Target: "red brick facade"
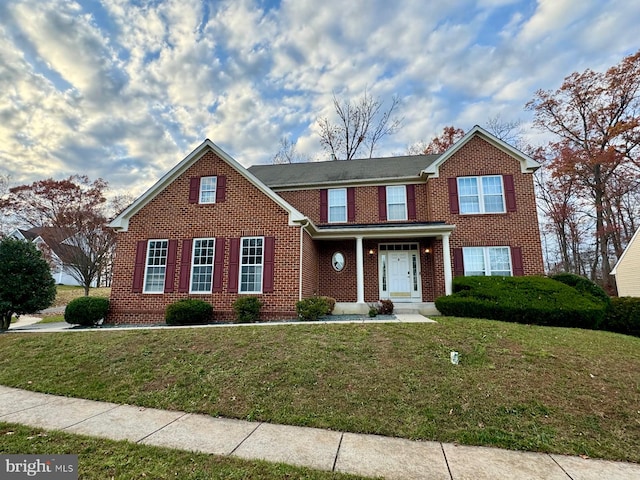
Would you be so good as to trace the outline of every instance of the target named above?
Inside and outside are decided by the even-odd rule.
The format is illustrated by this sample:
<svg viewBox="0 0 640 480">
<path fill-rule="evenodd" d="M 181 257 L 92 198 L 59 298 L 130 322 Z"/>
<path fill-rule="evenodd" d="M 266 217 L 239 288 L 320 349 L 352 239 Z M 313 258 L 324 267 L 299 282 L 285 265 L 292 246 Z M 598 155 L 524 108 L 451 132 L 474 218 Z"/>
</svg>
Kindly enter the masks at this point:
<svg viewBox="0 0 640 480">
<path fill-rule="evenodd" d="M 381 225 L 391 223 L 380 217 L 380 185 L 351 185 L 355 208 L 343 226 L 355 229 L 343 238 L 322 237 L 321 188 L 313 189 L 275 191 L 284 201 L 265 191 L 266 187 L 242 171 L 240 166 L 223 158 L 212 148 L 202 148 L 184 171 L 163 185 L 152 187 L 153 194 L 127 217 L 128 224 L 120 224 L 111 297 L 111 310 L 108 321 L 112 323 L 162 323 L 166 306 L 182 298 L 198 298 L 213 304 L 216 322 L 233 319 L 232 304 L 239 297 L 230 286 L 230 277 L 236 275 L 238 266 L 231 259 L 232 240 L 250 236 L 274 238 L 273 291 L 258 295 L 264 304 L 261 311 L 263 320 L 295 317 L 295 301 L 315 294 L 333 297 L 339 302 L 357 302 L 355 231 L 363 225 Z M 521 251 L 524 275 L 543 274 L 543 266 L 532 173 L 522 173 L 522 160 L 514 157 L 479 136 L 473 136 L 438 167 L 436 176 L 428 178 L 417 176 L 410 188 L 415 195 L 415 217 L 399 223 L 396 232 L 402 232 L 402 225 L 427 225 L 430 221 L 456 226 L 450 237 L 450 251 L 471 246 L 506 246 Z M 376 302 L 380 297 L 380 244 L 418 244 L 421 302 L 428 302 L 445 293 L 445 276 L 443 242 L 439 233 L 425 235 L 367 235 L 363 238 L 364 302 Z M 462 215 L 451 212 L 449 194 L 450 180 L 460 176 L 480 176 L 484 175 L 507 175 L 513 178 L 515 206 L 505 213 L 480 215 Z M 137 245 L 150 239 L 176 240 L 175 270 L 168 268 L 168 293 L 134 293 L 133 285 Z M 216 268 L 222 268 L 220 290 L 207 294 L 180 293 L 180 277 L 188 278 L 191 265 L 183 249 L 183 241 L 194 238 L 216 238 L 216 249 L 224 248 Z M 189 199 L 192 177 L 217 176 L 227 179 L 224 200 L 209 204 L 190 203 Z M 344 254 L 346 261 L 343 271 L 336 272 L 331 263 L 332 254 L 338 251 Z M 309 220 L 291 222 L 291 206 Z"/>
</svg>

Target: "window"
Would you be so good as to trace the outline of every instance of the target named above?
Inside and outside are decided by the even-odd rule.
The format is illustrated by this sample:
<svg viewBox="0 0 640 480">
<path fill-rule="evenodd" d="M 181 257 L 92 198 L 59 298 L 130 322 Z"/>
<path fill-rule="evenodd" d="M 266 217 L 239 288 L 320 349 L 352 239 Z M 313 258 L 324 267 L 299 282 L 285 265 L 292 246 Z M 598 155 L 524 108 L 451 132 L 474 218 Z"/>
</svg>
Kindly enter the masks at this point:
<svg viewBox="0 0 640 480">
<path fill-rule="evenodd" d="M 207 177 L 200 177 L 199 203 L 203 204 L 216 202 L 217 180 L 217 176 L 211 176 Z"/>
<path fill-rule="evenodd" d="M 328 189 L 328 220 L 330 223 L 339 222 L 347 222 L 347 189 Z"/>
<path fill-rule="evenodd" d="M 464 276 L 511 276 L 512 272 L 510 251 L 510 247 L 465 247 L 463 250 L 464 272 Z"/>
<path fill-rule="evenodd" d="M 505 213 L 505 207 L 503 189 L 502 176 L 496 176 L 470 177 L 461 177 L 457 178 L 458 184 L 459 206 L 461 214 Z"/>
<path fill-rule="evenodd" d="M 386 189 L 387 211 L 387 220 L 407 220 L 407 213 L 406 190 L 406 186 L 387 186 Z"/>
<path fill-rule="evenodd" d="M 264 257 L 263 253 L 264 237 L 246 237 L 241 239 L 240 285 L 240 293 L 262 293 L 262 284 Z"/>
<path fill-rule="evenodd" d="M 194 239 L 193 242 L 190 293 L 212 293 L 212 283 L 214 264 L 215 239 L 211 238 L 206 238 L 202 239 Z"/>
<path fill-rule="evenodd" d="M 163 293 L 164 289 L 166 269 L 168 249 L 168 240 L 149 240 L 148 243 L 144 282 L 144 293 Z"/>
</svg>

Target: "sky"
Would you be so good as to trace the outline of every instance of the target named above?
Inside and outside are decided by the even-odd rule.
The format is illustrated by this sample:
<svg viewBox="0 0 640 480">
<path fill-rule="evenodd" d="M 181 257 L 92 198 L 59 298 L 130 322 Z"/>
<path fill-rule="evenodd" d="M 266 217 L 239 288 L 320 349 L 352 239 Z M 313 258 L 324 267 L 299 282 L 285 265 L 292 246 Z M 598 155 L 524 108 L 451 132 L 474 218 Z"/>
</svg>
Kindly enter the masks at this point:
<svg viewBox="0 0 640 480">
<path fill-rule="evenodd" d="M 406 154 L 410 145 L 430 140 L 450 124 L 467 130 L 497 115 L 504 121 L 521 120 L 525 139 L 534 144 L 544 141 L 544 135 L 531 127 L 532 115 L 523 108 L 539 89 L 557 89 L 568 74 L 587 69 L 602 71 L 640 49 L 640 3 L 636 0 L 321 0 L 80 0 L 0 0 L 0 175 L 10 175 L 12 185 L 79 174 L 108 181 L 113 193 L 141 194 L 207 137 L 245 166 L 271 162 L 283 137 L 297 144 L 298 152 L 315 160 L 329 159 L 319 143 L 317 119 L 334 115 L 332 98 L 357 99 L 365 90 L 388 106 L 394 94 L 401 100 L 397 113 L 403 120 L 403 129 L 380 144 L 375 156 Z"/>
</svg>

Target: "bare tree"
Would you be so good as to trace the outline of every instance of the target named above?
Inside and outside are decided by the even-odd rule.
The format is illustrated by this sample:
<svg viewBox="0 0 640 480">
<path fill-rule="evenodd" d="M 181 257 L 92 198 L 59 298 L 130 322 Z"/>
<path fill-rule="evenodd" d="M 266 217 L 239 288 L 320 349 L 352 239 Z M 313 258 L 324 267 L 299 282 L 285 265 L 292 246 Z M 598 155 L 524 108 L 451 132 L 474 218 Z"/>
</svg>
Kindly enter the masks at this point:
<svg viewBox="0 0 640 480">
<path fill-rule="evenodd" d="M 9 220 L 11 213 L 8 209 L 4 207 L 4 201 L 5 201 L 9 191 L 10 179 L 10 175 L 6 175 L 0 175 L 0 238 L 4 237 L 8 233 L 4 230 L 6 230 Z"/>
<path fill-rule="evenodd" d="M 520 120 L 507 121 L 502 118 L 500 114 L 496 114 L 495 116 L 491 117 L 487 120 L 486 127 L 487 130 L 496 137 L 513 146 L 522 151 L 527 150 L 524 146 L 522 138 L 523 134 Z"/>
<path fill-rule="evenodd" d="M 301 154 L 297 151 L 297 143 L 290 140 L 286 137 L 281 137 L 279 144 L 279 151 L 274 155 L 272 163 L 275 164 L 286 164 L 304 162 L 309 161 L 309 156 Z"/>
<path fill-rule="evenodd" d="M 363 147 L 367 150 L 367 155 L 371 158 L 377 145 L 381 139 L 397 132 L 402 127 L 403 119 L 393 116 L 401 103 L 397 96 L 393 96 L 390 107 L 386 110 L 382 110 L 383 100 L 372 97 L 366 89 L 364 94 L 355 101 L 340 99 L 334 94 L 333 99 L 334 106 L 338 119 L 335 123 L 327 117 L 320 118 L 317 122 L 319 130 L 320 142 L 324 149 L 328 151 L 338 159 L 350 160 L 356 157 L 359 150 Z"/>
</svg>

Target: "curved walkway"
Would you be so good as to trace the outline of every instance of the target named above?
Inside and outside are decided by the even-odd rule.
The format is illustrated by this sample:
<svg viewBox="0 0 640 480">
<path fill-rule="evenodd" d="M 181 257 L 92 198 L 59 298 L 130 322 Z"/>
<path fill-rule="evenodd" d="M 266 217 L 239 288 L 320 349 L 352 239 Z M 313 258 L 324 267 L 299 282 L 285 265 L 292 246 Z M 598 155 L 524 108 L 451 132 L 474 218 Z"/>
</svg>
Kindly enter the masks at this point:
<svg viewBox="0 0 640 480">
<path fill-rule="evenodd" d="M 212 454 L 287 463 L 316 469 L 392 479 L 476 480 L 525 479 L 574 480 L 630 480 L 640 478 L 640 465 L 551 454 L 512 451 L 435 442 L 413 441 L 397 438 L 339 432 L 320 429 L 235 420 L 175 411 L 168 411 L 50 395 L 0 386 L 0 421 L 72 433 Z"/>
</svg>

